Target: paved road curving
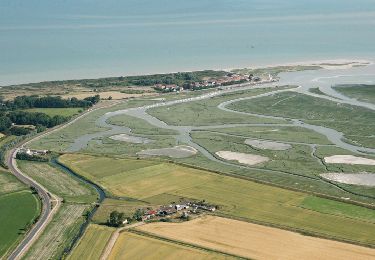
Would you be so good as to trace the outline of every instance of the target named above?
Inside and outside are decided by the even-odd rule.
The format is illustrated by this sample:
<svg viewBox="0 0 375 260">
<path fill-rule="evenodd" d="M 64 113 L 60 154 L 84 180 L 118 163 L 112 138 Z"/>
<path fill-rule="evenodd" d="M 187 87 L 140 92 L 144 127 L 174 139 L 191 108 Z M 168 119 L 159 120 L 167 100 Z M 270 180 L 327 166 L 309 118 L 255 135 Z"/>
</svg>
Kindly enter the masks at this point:
<svg viewBox="0 0 375 260">
<path fill-rule="evenodd" d="M 8 259 L 20 259 L 48 223 L 52 215 L 57 209 L 59 206 L 59 200 L 56 200 L 57 203 L 53 206 L 52 201 L 52 197 L 48 191 L 41 185 L 32 179 L 27 176 L 19 170 L 16 164 L 15 156 L 17 152 L 18 148 L 14 148 L 10 153 L 10 155 L 7 161 L 9 169 L 20 181 L 31 187 L 34 187 L 41 199 L 42 207 L 42 212 L 37 222 L 27 234 L 21 242 L 10 255 Z"/>
</svg>

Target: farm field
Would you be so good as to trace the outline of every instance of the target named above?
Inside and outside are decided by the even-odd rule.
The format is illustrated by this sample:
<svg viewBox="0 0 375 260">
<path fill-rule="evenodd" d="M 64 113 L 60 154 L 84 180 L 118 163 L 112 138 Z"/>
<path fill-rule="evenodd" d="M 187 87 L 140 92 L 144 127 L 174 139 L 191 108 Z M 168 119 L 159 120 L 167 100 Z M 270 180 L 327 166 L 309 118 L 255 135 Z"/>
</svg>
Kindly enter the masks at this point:
<svg viewBox="0 0 375 260">
<path fill-rule="evenodd" d="M 301 119 L 307 123 L 325 126 L 332 128 L 344 133 L 346 138 L 352 141 L 357 142 L 366 147 L 375 147 L 375 138 L 371 136 L 375 127 L 375 114 L 371 110 L 350 105 L 337 103 L 319 98 L 312 97 L 302 94 L 290 92 L 285 92 L 269 96 L 255 99 L 250 102 L 246 100 L 236 102 L 229 105 L 228 108 L 243 112 L 248 112 L 266 115 L 278 116 L 292 118 Z M 294 108 L 299 106 L 299 110 Z M 305 104 L 302 106 L 298 105 Z"/>
<path fill-rule="evenodd" d="M 86 184 L 76 179 L 64 172 L 52 166 L 48 163 L 17 160 L 17 164 L 22 171 L 32 178 L 37 181 L 44 186 L 47 187 L 50 192 L 57 195 L 62 198 L 66 201 L 84 203 L 89 203 L 94 202 L 97 198 L 96 191 Z"/>
<path fill-rule="evenodd" d="M 265 89 L 255 89 L 227 94 L 203 100 L 186 103 L 177 104 L 171 107 L 161 107 L 150 109 L 146 112 L 151 115 L 160 119 L 170 125 L 192 125 L 196 126 L 207 125 L 220 125 L 224 123 L 228 124 L 235 123 L 286 123 L 286 120 L 281 120 L 260 118 L 253 116 L 235 114 L 230 112 L 223 111 L 217 108 L 218 105 L 224 101 L 241 97 L 253 96 L 275 90 L 271 88 Z"/>
<path fill-rule="evenodd" d="M 162 237 L 204 247 L 253 259 L 327 259 L 327 257 L 331 259 L 373 259 L 375 256 L 375 249 L 368 248 L 306 236 L 288 231 L 272 228 L 240 221 L 210 216 L 207 216 L 190 221 L 181 223 L 153 223 L 135 228 L 138 230 L 156 235 Z"/>
<path fill-rule="evenodd" d="M 29 112 L 33 112 L 36 113 L 36 112 L 40 113 L 44 113 L 48 115 L 54 117 L 52 116 L 58 115 L 66 117 L 70 117 L 78 114 L 83 111 L 83 108 L 30 108 L 32 109 L 27 109 L 23 111 Z"/>
<path fill-rule="evenodd" d="M 335 90 L 346 96 L 357 99 L 361 101 L 362 101 L 375 104 L 375 85 L 345 85 L 341 86 L 339 85 L 334 87 Z"/>
<path fill-rule="evenodd" d="M 99 260 L 102 252 L 110 238 L 114 229 L 104 226 L 94 225 L 90 224 L 87 228 L 83 236 L 77 245 L 67 259 L 76 260 L 86 259 L 95 260 Z"/>
<path fill-rule="evenodd" d="M 375 245 L 375 239 L 372 234 L 375 230 L 375 221 L 372 217 L 374 210 L 360 207 L 362 213 L 354 218 L 351 213 L 346 213 L 346 211 L 356 212 L 358 206 L 347 204 L 347 208 L 339 214 L 315 211 L 303 207 L 303 201 L 310 195 L 256 183 L 244 180 L 171 164 L 153 161 L 109 158 L 98 157 L 86 155 L 67 154 L 60 157 L 60 161 L 78 173 L 98 183 L 111 193 L 120 196 L 135 199 L 139 199 L 152 205 L 168 203 L 180 197 L 200 200 L 204 199 L 208 202 L 220 206 L 219 214 L 244 220 L 296 230 L 307 233 L 331 238 Z"/>
<path fill-rule="evenodd" d="M 165 259 L 169 260 L 176 259 L 197 260 L 216 259 L 220 260 L 225 259 L 235 259 L 235 258 L 226 256 L 216 253 L 201 250 L 194 248 L 160 240 L 127 232 L 120 233 L 120 235 L 109 257 L 109 260 L 122 259 L 141 259 L 145 260 L 160 259 Z"/>
<path fill-rule="evenodd" d="M 19 241 L 37 216 L 39 215 L 40 211 L 40 203 L 37 197 L 30 192 L 32 191 L 24 189 L 25 190 L 10 192 L 8 194 L 4 194 L 0 195 L 0 207 L 1 211 L 0 218 L 0 257 L 7 253 L 10 248 L 14 247 L 16 242 Z"/>
</svg>

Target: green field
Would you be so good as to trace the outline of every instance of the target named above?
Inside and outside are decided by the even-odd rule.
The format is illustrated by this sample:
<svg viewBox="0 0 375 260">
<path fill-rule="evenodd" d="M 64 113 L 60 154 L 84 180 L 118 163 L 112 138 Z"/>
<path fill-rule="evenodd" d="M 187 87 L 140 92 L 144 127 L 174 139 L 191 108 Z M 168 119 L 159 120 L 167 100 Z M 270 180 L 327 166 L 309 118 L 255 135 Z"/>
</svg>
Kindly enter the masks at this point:
<svg viewBox="0 0 375 260">
<path fill-rule="evenodd" d="M 160 119 L 170 125 L 192 125 L 196 126 L 207 125 L 217 125 L 237 123 L 287 123 L 283 120 L 279 120 L 260 118 L 253 116 L 235 114 L 230 112 L 223 111 L 217 108 L 219 104 L 227 100 L 243 97 L 253 96 L 274 90 L 275 89 L 270 88 L 266 89 L 255 89 L 244 91 L 240 91 L 198 101 L 178 104 L 172 106 L 154 108 L 146 111 L 151 115 Z"/>
<path fill-rule="evenodd" d="M 234 258 L 211 252 L 200 250 L 195 248 L 164 241 L 148 237 L 127 232 L 123 232 L 119 237 L 109 257 L 110 260 L 121 259 L 141 259 L 145 260 L 162 259 L 180 259 L 193 260 L 234 259 Z"/>
<path fill-rule="evenodd" d="M 279 116 L 291 118 L 301 119 L 307 123 L 329 127 L 344 133 L 346 138 L 367 147 L 375 148 L 375 138 L 373 134 L 375 127 L 375 113 L 368 109 L 344 104 L 336 103 L 331 101 L 302 94 L 290 92 L 286 92 L 255 99 L 250 102 L 246 100 L 233 103 L 227 107 L 238 111 L 256 113 L 266 115 Z"/>
<path fill-rule="evenodd" d="M 94 225 L 89 225 L 84 234 L 77 245 L 67 259 L 76 260 L 86 259 L 95 260 L 99 260 L 102 252 L 110 238 L 114 230 L 115 229 L 104 226 Z"/>
<path fill-rule="evenodd" d="M 4 194 L 5 194 L 27 189 L 26 188 L 26 186 L 21 183 L 21 182 L 17 180 L 15 176 L 7 172 L 1 171 L 0 169 L 0 196 Z"/>
<path fill-rule="evenodd" d="M 58 115 L 66 117 L 70 117 L 78 114 L 83 111 L 83 108 L 33 108 L 29 109 L 23 110 L 27 112 L 43 113 L 53 117 L 53 116 Z"/>
<path fill-rule="evenodd" d="M 342 86 L 335 86 L 334 89 L 344 95 L 353 98 L 357 99 L 361 101 L 367 102 L 375 104 L 375 85 L 346 85 Z"/>
<path fill-rule="evenodd" d="M 14 247 L 16 242 L 20 239 L 32 224 L 34 219 L 39 215 L 40 211 L 40 204 L 38 198 L 32 194 L 30 190 L 24 190 L 6 194 L 0 195 L 0 214 L 0 257 L 6 253 L 10 248 Z"/>
<path fill-rule="evenodd" d="M 375 219 L 373 218 L 374 210 L 364 208 L 360 208 L 361 213 L 353 217 L 353 212 L 358 211 L 358 206 L 347 204 L 343 208 L 341 203 L 337 206 L 341 213 L 333 212 L 316 211 L 306 208 L 306 200 L 310 195 L 256 183 L 244 180 L 166 163 L 160 163 L 153 161 L 129 160 L 106 158 L 85 155 L 69 154 L 61 156 L 60 160 L 75 171 L 96 182 L 112 193 L 121 196 L 139 199 L 152 205 L 164 203 L 171 202 L 180 197 L 191 198 L 199 200 L 204 199 L 210 203 L 216 204 L 220 206 L 219 214 L 245 220 L 258 222 L 269 225 L 273 225 L 327 237 L 353 241 L 375 245 Z M 311 197 L 319 201 L 325 202 L 327 201 L 316 197 Z"/>
</svg>

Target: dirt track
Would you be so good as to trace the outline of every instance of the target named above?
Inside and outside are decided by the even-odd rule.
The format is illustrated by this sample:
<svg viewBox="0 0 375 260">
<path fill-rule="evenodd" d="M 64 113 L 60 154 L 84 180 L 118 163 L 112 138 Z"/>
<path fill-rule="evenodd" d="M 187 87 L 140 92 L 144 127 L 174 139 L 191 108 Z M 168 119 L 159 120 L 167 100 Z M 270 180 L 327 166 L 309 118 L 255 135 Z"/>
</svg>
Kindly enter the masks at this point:
<svg viewBox="0 0 375 260">
<path fill-rule="evenodd" d="M 315 259 L 375 259 L 375 249 L 367 248 L 339 242 L 311 237 L 288 231 L 225 218 L 209 216 L 182 223 L 153 223 L 136 228 L 139 230 L 148 232 L 167 238 L 201 246 L 237 255 L 254 259 Z"/>
</svg>

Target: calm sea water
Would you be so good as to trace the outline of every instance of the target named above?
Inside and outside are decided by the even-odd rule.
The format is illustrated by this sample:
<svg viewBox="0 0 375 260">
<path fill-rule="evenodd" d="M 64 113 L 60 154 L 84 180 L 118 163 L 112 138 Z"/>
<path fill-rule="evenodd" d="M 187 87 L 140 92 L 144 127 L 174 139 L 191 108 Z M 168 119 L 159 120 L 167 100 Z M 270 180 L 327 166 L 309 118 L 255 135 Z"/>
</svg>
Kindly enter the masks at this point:
<svg viewBox="0 0 375 260">
<path fill-rule="evenodd" d="M 27 0 L 0 0 L 0 85 L 48 80 L 127 75 L 173 71 L 218 68 L 227 68 L 298 61 L 344 58 L 359 58 L 375 60 L 375 0 L 188 0 Z"/>
</svg>

